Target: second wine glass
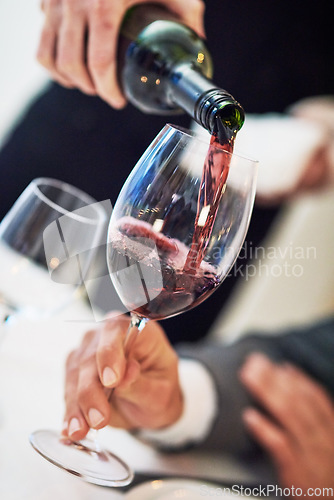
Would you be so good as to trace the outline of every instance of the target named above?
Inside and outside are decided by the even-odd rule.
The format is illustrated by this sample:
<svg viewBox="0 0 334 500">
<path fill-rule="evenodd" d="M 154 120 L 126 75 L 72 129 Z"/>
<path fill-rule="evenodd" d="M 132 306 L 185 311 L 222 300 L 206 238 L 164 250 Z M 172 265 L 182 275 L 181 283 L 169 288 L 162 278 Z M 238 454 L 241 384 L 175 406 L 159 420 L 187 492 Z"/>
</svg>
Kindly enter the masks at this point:
<svg viewBox="0 0 334 500">
<path fill-rule="evenodd" d="M 95 249 L 99 246 L 107 218 L 103 205 L 79 189 L 59 180 L 47 178 L 36 178 L 29 184 L 5 216 L 0 225 L 0 308 L 3 319 L 7 325 L 13 319 L 20 317 L 35 319 L 46 318 L 56 313 L 70 302 L 81 288 L 95 253 Z"/>
</svg>

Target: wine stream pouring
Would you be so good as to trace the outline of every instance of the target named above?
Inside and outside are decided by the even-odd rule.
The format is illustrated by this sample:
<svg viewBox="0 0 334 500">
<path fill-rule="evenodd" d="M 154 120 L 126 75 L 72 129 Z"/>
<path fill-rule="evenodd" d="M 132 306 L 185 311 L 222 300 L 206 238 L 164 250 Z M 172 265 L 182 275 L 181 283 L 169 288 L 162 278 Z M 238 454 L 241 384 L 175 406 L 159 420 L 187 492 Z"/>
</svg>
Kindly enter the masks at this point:
<svg viewBox="0 0 334 500">
<path fill-rule="evenodd" d="M 122 24 L 118 49 L 119 81 L 128 100 L 143 112 L 154 114 L 167 115 L 184 111 L 211 133 L 216 133 L 216 119 L 218 118 L 229 131 L 231 136 L 235 135 L 244 122 L 244 112 L 240 104 L 226 91 L 217 87 L 210 79 L 213 73 L 211 56 L 203 41 L 194 31 L 178 22 L 173 14 L 161 6 L 145 4 L 133 7 L 127 13 Z"/>
</svg>

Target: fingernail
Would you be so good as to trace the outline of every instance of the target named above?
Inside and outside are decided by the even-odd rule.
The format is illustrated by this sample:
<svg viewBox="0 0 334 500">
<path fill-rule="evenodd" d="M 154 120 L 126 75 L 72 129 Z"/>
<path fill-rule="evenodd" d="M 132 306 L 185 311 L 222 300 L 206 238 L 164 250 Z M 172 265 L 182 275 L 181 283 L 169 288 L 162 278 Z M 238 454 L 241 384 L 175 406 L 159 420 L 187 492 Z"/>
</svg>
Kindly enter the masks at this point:
<svg viewBox="0 0 334 500">
<path fill-rule="evenodd" d="M 70 422 L 68 431 L 69 435 L 73 435 L 73 434 L 81 429 L 81 426 L 79 420 L 76 418 L 72 418 Z"/>
<path fill-rule="evenodd" d="M 101 412 L 94 408 L 91 408 L 88 413 L 88 416 L 91 427 L 95 428 L 96 427 L 104 420 L 104 417 Z"/>
<path fill-rule="evenodd" d="M 111 368 L 107 366 L 108 367 L 105 367 L 103 371 L 102 378 L 103 385 L 107 387 L 113 385 L 116 380 L 117 380 L 117 376 L 114 370 Z"/>
<path fill-rule="evenodd" d="M 239 372 L 242 380 L 257 380 L 259 376 L 263 375 L 263 371 L 268 365 L 269 361 L 263 354 L 259 353 L 251 353 L 246 359 Z"/>
<path fill-rule="evenodd" d="M 122 109 L 126 106 L 127 102 L 125 99 L 119 98 L 121 99 L 113 99 L 113 101 L 109 103 L 113 106 L 111 107 L 113 107 L 118 110 Z"/>
<path fill-rule="evenodd" d="M 250 424 L 250 425 L 257 422 L 258 420 L 258 414 L 256 410 L 250 407 L 246 408 L 245 408 L 242 414 L 243 421 L 247 423 L 245 424 Z"/>
<path fill-rule="evenodd" d="M 268 363 L 269 361 L 268 357 L 262 353 L 260 352 L 253 352 L 246 358 L 246 362 L 249 362 L 253 364 L 261 364 Z"/>
<path fill-rule="evenodd" d="M 261 371 L 264 367 L 268 367 L 270 365 L 270 361 L 266 356 L 261 353 L 252 353 L 252 354 L 248 356 L 245 362 L 244 366 L 247 370 L 254 371 Z"/>
</svg>

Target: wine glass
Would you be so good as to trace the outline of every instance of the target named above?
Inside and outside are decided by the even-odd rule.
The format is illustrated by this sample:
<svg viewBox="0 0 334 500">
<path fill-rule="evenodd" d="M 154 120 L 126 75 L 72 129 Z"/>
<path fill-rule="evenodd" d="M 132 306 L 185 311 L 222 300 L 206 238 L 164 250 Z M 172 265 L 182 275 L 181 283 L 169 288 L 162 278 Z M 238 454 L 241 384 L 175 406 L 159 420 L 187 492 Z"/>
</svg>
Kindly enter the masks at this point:
<svg viewBox="0 0 334 500">
<path fill-rule="evenodd" d="M 82 191 L 64 182 L 48 178 L 39 178 L 32 181 L 19 197 L 0 224 L 0 330 L 3 334 L 14 321 L 20 318 L 35 320 L 51 317 L 75 299 L 83 296 L 84 284 L 96 255 L 96 250 L 106 238 L 106 224 L 109 220 L 105 202 L 98 202 Z"/>
<path fill-rule="evenodd" d="M 125 354 L 129 353 L 138 333 L 149 319 L 163 319 L 186 311 L 202 302 L 219 286 L 235 261 L 243 243 L 248 227 L 254 201 L 256 176 L 256 162 L 228 152 L 214 144 L 210 145 L 190 132 L 171 125 L 166 125 L 141 158 L 123 186 L 112 213 L 109 225 L 107 248 L 107 261 L 112 282 L 121 300 L 131 316 L 131 322 L 125 341 Z M 51 456 L 47 448 L 38 450 L 44 457 L 59 467 L 94 484 L 114 486 L 122 486 L 132 481 L 133 473 L 126 463 L 109 451 L 100 447 L 97 441 L 84 440 L 80 442 L 61 441 L 54 434 L 54 446 Z"/>
<path fill-rule="evenodd" d="M 224 150 L 217 142 L 211 141 L 211 145 L 203 138 L 190 131 L 167 124 L 143 155 L 126 181 L 114 207 L 109 225 L 107 257 L 111 279 L 119 296 L 131 315 L 130 336 L 135 335 L 143 328 L 148 319 L 161 320 L 184 312 L 196 306 L 208 298 L 227 276 L 239 253 L 247 232 L 254 202 L 257 170 L 257 162 Z"/>
<path fill-rule="evenodd" d="M 83 283 L 96 249 L 99 245 L 106 219 L 105 211 L 102 204 L 80 190 L 59 180 L 47 178 L 37 178 L 32 181 L 19 197 L 0 224 L 0 304 L 3 326 L 7 325 L 19 317 L 31 319 L 46 318 L 54 314 L 66 305 L 81 292 Z"/>
</svg>

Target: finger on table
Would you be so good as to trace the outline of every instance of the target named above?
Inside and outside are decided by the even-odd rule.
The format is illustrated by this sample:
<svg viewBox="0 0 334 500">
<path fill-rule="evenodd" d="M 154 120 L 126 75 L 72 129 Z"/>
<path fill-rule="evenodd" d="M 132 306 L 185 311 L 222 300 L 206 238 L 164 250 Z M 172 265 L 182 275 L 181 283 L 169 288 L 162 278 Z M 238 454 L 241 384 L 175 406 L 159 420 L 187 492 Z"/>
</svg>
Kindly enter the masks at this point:
<svg viewBox="0 0 334 500">
<path fill-rule="evenodd" d="M 249 407 L 244 410 L 242 417 L 247 428 L 254 438 L 269 454 L 280 469 L 284 468 L 284 469 L 294 465 L 296 458 L 294 447 L 294 441 L 289 439 L 289 435 L 278 425 L 269 418 L 256 409 L 251 407 Z"/>
</svg>

